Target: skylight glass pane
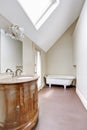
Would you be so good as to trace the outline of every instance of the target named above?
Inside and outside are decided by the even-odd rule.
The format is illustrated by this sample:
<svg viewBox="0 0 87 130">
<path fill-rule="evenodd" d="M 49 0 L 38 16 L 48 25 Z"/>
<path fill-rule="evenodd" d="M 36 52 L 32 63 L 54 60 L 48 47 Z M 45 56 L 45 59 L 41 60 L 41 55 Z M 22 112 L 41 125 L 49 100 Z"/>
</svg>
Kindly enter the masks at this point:
<svg viewBox="0 0 87 130">
<path fill-rule="evenodd" d="M 60 0 L 18 0 L 18 1 L 21 5 L 24 10 L 27 14 L 34 26 L 35 24 L 35 27 L 37 23 L 38 25 L 38 23 L 41 19 L 51 6 L 55 3 L 58 3 L 56 2 Z"/>
</svg>

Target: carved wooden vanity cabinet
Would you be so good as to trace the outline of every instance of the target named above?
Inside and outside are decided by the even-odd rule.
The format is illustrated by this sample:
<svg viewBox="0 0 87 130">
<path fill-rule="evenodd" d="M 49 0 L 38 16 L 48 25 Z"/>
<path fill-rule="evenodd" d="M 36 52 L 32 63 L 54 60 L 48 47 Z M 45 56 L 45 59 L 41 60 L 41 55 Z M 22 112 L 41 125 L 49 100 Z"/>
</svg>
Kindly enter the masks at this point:
<svg viewBox="0 0 87 130">
<path fill-rule="evenodd" d="M 37 83 L 37 79 L 39 78 L 35 78 L 35 79 L 27 81 L 21 82 L 4 83 L 0 83 L 0 130 L 31 130 L 36 123 L 38 118 L 38 98 Z"/>
</svg>

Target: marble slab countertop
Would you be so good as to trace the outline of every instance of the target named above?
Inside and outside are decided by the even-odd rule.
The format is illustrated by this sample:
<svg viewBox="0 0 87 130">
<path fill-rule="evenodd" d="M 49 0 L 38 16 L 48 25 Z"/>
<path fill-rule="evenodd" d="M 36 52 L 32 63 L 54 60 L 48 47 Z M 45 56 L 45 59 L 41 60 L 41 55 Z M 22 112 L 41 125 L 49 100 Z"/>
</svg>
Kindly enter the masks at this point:
<svg viewBox="0 0 87 130">
<path fill-rule="evenodd" d="M 25 75 L 27 76 L 23 75 L 25 76 L 21 75 L 23 76 L 13 77 L 9 77 L 1 78 L 0 81 L 0 85 L 3 84 L 11 84 L 20 83 L 33 81 L 38 79 L 38 76 L 34 75 L 36 76 L 32 75 Z"/>
</svg>

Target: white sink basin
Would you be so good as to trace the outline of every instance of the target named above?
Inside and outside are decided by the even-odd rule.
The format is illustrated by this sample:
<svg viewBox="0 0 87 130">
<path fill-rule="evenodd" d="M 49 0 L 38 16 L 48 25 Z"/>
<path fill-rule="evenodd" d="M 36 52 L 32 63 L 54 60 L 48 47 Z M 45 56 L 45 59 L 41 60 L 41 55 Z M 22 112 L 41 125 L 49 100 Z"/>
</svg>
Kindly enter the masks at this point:
<svg viewBox="0 0 87 130">
<path fill-rule="evenodd" d="M 34 77 L 30 76 L 25 76 L 24 77 L 20 77 L 16 78 L 21 80 L 22 79 L 30 79 Z"/>
</svg>

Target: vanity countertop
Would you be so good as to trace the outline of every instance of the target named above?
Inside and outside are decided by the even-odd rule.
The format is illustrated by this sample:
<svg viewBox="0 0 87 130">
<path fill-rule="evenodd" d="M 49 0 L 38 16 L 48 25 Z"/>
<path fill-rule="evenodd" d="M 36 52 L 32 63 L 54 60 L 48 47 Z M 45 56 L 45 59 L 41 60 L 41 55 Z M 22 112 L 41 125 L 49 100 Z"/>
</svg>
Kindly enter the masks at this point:
<svg viewBox="0 0 87 130">
<path fill-rule="evenodd" d="M 0 79 L 0 84 L 13 84 L 20 83 L 33 81 L 38 79 L 38 76 L 29 76 L 31 75 L 23 76 L 24 75 L 17 77 L 12 77 L 4 78 Z"/>
</svg>

